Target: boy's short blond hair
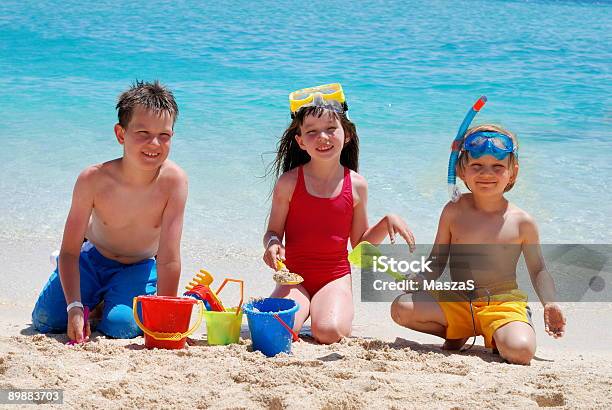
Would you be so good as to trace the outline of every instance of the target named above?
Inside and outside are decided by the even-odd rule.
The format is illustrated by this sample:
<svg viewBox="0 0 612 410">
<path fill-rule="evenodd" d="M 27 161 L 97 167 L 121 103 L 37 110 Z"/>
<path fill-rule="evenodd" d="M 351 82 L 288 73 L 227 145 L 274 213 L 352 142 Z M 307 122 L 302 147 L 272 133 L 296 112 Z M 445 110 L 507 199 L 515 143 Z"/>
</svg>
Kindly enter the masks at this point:
<svg viewBox="0 0 612 410">
<path fill-rule="evenodd" d="M 515 134 L 507 130 L 500 126 L 492 124 L 482 124 L 469 129 L 466 132 L 463 141 L 471 134 L 482 131 L 497 132 L 507 135 L 510 137 L 515 145 L 518 153 L 518 140 Z M 456 165 L 456 174 L 461 177 L 464 173 L 465 168 L 468 162 L 468 158 L 467 151 L 462 149 L 460 152 L 459 158 Z M 509 167 L 514 171 L 515 165 L 518 165 L 518 160 L 515 153 L 510 153 Z M 505 187 L 504 192 L 507 192 L 512 189 L 516 181 L 516 177 Z M 471 190 L 466 183 L 466 187 Z"/>
</svg>

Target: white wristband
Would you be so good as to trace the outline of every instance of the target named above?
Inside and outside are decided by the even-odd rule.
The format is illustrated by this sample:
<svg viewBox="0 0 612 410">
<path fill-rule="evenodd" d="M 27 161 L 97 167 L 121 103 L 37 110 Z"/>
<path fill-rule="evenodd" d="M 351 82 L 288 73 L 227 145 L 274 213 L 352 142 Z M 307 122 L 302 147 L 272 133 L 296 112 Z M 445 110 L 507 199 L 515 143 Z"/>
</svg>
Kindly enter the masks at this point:
<svg viewBox="0 0 612 410">
<path fill-rule="evenodd" d="M 268 249 L 270 245 L 273 241 L 278 241 L 279 243 L 281 242 L 277 235 L 272 235 L 267 242 L 266 247 L 264 248 Z"/>
<path fill-rule="evenodd" d="M 66 311 L 69 312 L 72 308 L 77 307 L 84 309 L 84 305 L 79 301 L 74 301 L 67 305 Z"/>
</svg>

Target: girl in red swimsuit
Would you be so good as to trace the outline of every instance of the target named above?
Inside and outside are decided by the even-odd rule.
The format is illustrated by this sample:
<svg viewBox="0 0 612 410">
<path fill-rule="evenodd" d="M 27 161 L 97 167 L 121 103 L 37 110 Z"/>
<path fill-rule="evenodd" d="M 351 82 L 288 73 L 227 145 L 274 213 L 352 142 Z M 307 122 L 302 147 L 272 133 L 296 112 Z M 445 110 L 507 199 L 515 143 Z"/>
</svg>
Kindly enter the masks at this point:
<svg viewBox="0 0 612 410">
<path fill-rule="evenodd" d="M 312 335 L 318 342 L 328 344 L 350 335 L 354 311 L 347 246 L 350 237 L 352 247 L 365 240 L 375 244 L 380 243 L 388 234 L 393 242 L 396 234 L 400 234 L 412 247 L 414 238 L 404 221 L 395 215 L 387 215 L 373 227 L 368 226 L 366 207 L 367 197 L 367 182 L 358 172 L 358 137 L 355 126 L 346 116 L 347 107 L 342 94 L 341 101 L 329 100 L 325 94 L 315 93 L 311 103 L 300 106 L 292 112 L 293 120 L 280 141 L 274 167 L 278 179 L 272 194 L 272 205 L 267 231 L 263 239 L 265 249 L 264 260 L 272 269 L 277 269 L 277 260 L 283 260 L 290 271 L 300 274 L 305 280 L 299 285 L 277 285 L 271 297 L 292 298 L 301 306 L 295 318 L 294 329 L 297 333 L 310 315 Z"/>
</svg>

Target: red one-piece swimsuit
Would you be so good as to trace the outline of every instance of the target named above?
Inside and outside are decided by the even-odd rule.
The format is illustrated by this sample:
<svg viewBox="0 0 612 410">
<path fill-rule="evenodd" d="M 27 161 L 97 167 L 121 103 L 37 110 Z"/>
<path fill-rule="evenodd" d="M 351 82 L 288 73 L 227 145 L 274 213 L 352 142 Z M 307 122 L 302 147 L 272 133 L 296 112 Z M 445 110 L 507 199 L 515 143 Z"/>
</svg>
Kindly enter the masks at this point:
<svg viewBox="0 0 612 410">
<path fill-rule="evenodd" d="M 286 266 L 290 271 L 301 275 L 304 279 L 302 285 L 311 297 L 329 282 L 351 273 L 348 257 L 347 245 L 351 229 L 353 214 L 353 200 L 350 170 L 345 166 L 343 184 L 340 194 L 332 198 L 324 198 L 316 197 L 308 193 L 306 188 L 302 166 L 298 170 L 298 179 L 290 203 L 285 228 Z"/>
</svg>

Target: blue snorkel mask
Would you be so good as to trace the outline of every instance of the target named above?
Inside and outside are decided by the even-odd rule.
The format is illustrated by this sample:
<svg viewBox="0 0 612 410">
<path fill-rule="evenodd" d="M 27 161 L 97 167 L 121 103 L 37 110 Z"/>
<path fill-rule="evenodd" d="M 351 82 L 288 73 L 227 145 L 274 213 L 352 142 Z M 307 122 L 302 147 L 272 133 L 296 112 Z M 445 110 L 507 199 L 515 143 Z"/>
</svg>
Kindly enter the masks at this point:
<svg viewBox="0 0 612 410">
<path fill-rule="evenodd" d="M 512 153 L 516 154 L 516 147 L 511 137 L 502 133 L 494 131 L 479 131 L 468 135 L 463 143 L 463 150 L 468 152 L 473 158 L 477 159 L 485 155 L 490 155 L 494 157 L 498 160 L 502 160 Z"/>
<path fill-rule="evenodd" d="M 448 168 L 448 176 L 447 180 L 448 184 L 449 194 L 452 202 L 457 202 L 462 195 L 456 184 L 456 165 L 460 154 L 462 150 L 468 152 L 474 158 L 479 158 L 485 155 L 489 155 L 494 156 L 497 160 L 501 160 L 505 158 L 512 152 L 518 159 L 517 147 L 511 137 L 503 133 L 492 131 L 479 131 L 470 135 L 464 140 L 465 134 L 474 117 L 487 102 L 486 96 L 481 96 L 467 113 L 452 144 Z"/>
</svg>

